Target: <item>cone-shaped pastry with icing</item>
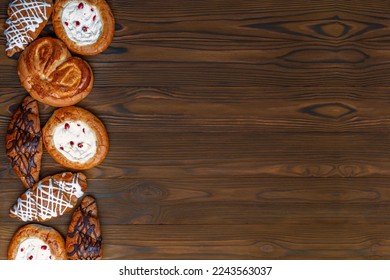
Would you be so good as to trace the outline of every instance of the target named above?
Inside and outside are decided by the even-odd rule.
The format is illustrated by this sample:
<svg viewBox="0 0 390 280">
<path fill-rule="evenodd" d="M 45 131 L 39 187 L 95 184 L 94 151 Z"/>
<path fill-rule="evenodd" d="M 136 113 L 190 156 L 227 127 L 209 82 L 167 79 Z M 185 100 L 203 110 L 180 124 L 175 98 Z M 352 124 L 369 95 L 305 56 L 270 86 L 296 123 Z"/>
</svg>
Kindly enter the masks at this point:
<svg viewBox="0 0 390 280">
<path fill-rule="evenodd" d="M 93 260 L 102 259 L 103 254 L 102 243 L 102 239 L 96 201 L 92 196 L 86 196 L 82 201 L 80 206 L 75 211 L 68 229 L 66 240 L 66 248 L 68 259 L 77 260 Z"/>
<path fill-rule="evenodd" d="M 10 57 L 16 53 L 24 50 L 27 45 L 38 37 L 45 26 L 52 13 L 52 0 L 15 0 L 9 3 L 8 14 L 9 17 L 6 21 L 4 27 L 4 32 L 6 39 L 6 54 Z"/>
<path fill-rule="evenodd" d="M 40 181 L 21 195 L 15 204 L 10 208 L 10 217 L 16 217 L 23 221 L 36 221 L 43 222 L 62 215 L 69 212 L 76 204 L 78 200 L 84 193 L 87 187 L 86 178 L 84 174 L 80 173 L 75 173 L 67 172 L 47 177 Z"/>
<path fill-rule="evenodd" d="M 15 173 L 22 181 L 25 187 L 29 188 L 38 182 L 41 165 L 41 160 L 43 152 L 42 137 L 39 115 L 38 102 L 29 96 L 27 96 L 21 105 L 15 112 L 7 129 L 6 142 L 6 152 Z"/>
</svg>

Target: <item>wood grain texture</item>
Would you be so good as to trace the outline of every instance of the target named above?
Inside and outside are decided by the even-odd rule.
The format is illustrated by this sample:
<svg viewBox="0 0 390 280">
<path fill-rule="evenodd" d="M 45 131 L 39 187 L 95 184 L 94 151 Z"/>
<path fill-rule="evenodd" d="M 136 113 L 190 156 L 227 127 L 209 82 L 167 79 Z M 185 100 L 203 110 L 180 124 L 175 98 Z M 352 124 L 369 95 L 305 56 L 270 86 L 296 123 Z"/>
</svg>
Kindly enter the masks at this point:
<svg viewBox="0 0 390 280">
<path fill-rule="evenodd" d="M 87 193 L 96 197 L 100 212 L 106 259 L 390 259 L 389 234 L 390 186 L 390 6 L 387 0 L 296 1 L 276 0 L 218 0 L 206 1 L 158 0 L 142 1 L 108 0 L 116 19 L 115 39 L 109 49 L 100 55 L 85 58 L 92 66 L 96 80 L 92 93 L 79 104 L 101 118 L 109 133 L 111 146 L 108 156 L 101 165 L 85 172 L 89 183 Z M 27 93 L 20 85 L 16 71 L 17 56 L 9 59 L 4 54 L 5 38 L 0 24 L 0 139 L 5 139 L 6 128 L 13 113 Z M 13 173 L 4 152 L 0 156 L 0 259 L 6 258 L 7 247 L 12 235 L 23 223 L 8 216 L 8 209 L 25 189 Z M 44 152 L 41 177 L 66 170 Z M 72 213 L 45 223 L 65 234 Z M 54 109 L 40 103 L 42 125 L 48 120 Z M 0 22 L 5 20 L 8 1 L 0 1 Z M 41 36 L 54 36 L 50 22 Z M 4 149 L 4 142 L 0 141 L 0 151 Z"/>
</svg>

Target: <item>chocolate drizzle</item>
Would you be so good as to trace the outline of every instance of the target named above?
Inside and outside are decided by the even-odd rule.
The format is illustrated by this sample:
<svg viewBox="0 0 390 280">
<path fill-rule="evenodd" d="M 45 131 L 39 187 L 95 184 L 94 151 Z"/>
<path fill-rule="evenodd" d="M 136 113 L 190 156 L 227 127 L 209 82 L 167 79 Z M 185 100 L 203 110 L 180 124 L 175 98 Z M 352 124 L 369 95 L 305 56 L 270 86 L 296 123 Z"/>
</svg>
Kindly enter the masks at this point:
<svg viewBox="0 0 390 280">
<path fill-rule="evenodd" d="M 71 225 L 69 228 L 67 236 L 67 253 L 69 259 L 90 260 L 102 259 L 102 240 L 99 223 L 97 216 L 96 200 L 89 196 L 87 196 L 83 201 L 81 206 L 78 207 L 73 216 Z"/>
<path fill-rule="evenodd" d="M 16 175 L 20 177 L 26 187 L 30 188 L 39 180 L 40 162 L 42 154 L 42 135 L 40 127 L 38 108 L 38 103 L 32 97 L 26 97 L 21 105 L 14 114 L 7 130 L 6 147 L 6 153 L 10 160 L 11 165 Z"/>
</svg>

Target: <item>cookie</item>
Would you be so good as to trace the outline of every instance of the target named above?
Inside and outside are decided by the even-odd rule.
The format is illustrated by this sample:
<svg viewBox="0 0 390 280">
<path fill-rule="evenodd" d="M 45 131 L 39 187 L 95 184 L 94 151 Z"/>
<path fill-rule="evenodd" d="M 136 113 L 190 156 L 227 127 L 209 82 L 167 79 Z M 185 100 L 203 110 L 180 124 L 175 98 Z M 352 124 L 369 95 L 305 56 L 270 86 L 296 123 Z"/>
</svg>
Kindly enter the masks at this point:
<svg viewBox="0 0 390 280">
<path fill-rule="evenodd" d="M 77 173 L 65 172 L 67 173 L 57 174 L 53 176 L 48 176 L 22 194 L 15 204 L 10 208 L 10 217 L 16 217 L 23 221 L 35 221 L 44 222 L 67 213 L 71 211 L 76 204 L 79 198 L 83 195 L 87 186 L 85 174 Z"/>
<path fill-rule="evenodd" d="M 10 161 L 12 167 L 15 173 L 22 181 L 25 187 L 29 188 L 38 182 L 41 165 L 41 160 L 43 152 L 42 143 L 42 135 L 39 116 L 38 102 L 29 96 L 27 96 L 13 115 L 7 130 L 6 141 L 6 153 Z"/>
<path fill-rule="evenodd" d="M 15 0 L 9 3 L 8 14 L 9 17 L 6 21 L 4 27 L 4 32 L 6 39 L 6 54 L 10 57 L 16 53 L 24 50 L 27 45 L 38 37 L 45 26 L 52 13 L 52 0 Z"/>
<path fill-rule="evenodd" d="M 66 238 L 66 248 L 68 259 L 75 260 L 95 260 L 102 259 L 103 255 L 102 243 L 102 239 L 96 201 L 92 196 L 86 196 L 82 201 L 80 206 L 76 208 L 71 220 Z"/>
<path fill-rule="evenodd" d="M 41 102 L 56 107 L 60 107 L 72 105 L 77 103 L 83 99 L 91 92 L 94 82 L 94 78 L 92 70 L 88 63 L 80 58 L 76 57 L 72 57 L 65 44 L 59 40 L 49 37 L 43 37 L 30 44 L 23 52 L 18 61 L 18 73 L 20 81 L 22 85 L 32 97 Z"/>
<path fill-rule="evenodd" d="M 55 33 L 68 47 L 73 52 L 83 55 L 95 55 L 102 52 L 108 48 L 112 41 L 115 29 L 115 21 L 109 5 L 103 0 L 87 0 L 83 1 L 63 0 L 59 0 L 55 2 L 52 20 Z"/>
<path fill-rule="evenodd" d="M 29 224 L 20 228 L 13 236 L 8 248 L 8 260 L 67 260 L 66 254 L 64 238 L 53 228 L 36 224 Z"/>
<path fill-rule="evenodd" d="M 109 139 L 105 128 L 102 122 L 94 115 L 88 111 L 79 107 L 73 106 L 61 108 L 56 110 L 43 128 L 43 142 L 46 149 L 55 161 L 66 167 L 78 170 L 83 170 L 91 168 L 101 163 L 107 155 L 109 147 Z"/>
</svg>

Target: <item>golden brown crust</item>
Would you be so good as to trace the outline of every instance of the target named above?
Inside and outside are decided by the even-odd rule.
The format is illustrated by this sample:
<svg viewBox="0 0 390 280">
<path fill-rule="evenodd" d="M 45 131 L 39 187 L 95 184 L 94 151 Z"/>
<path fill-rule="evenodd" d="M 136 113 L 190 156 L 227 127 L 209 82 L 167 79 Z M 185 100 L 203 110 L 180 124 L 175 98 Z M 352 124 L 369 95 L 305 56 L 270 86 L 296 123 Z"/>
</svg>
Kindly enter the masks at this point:
<svg viewBox="0 0 390 280">
<path fill-rule="evenodd" d="M 64 43 L 57 39 L 49 37 L 45 37 L 37 40 L 27 47 L 18 60 L 18 73 L 22 86 L 29 92 L 32 97 L 41 102 L 56 107 L 60 107 L 72 105 L 77 103 L 83 99 L 91 92 L 94 81 L 93 73 L 88 63 L 80 58 L 72 57 Z"/>
<path fill-rule="evenodd" d="M 87 187 L 86 176 L 82 173 L 77 173 L 65 172 L 55 175 L 46 177 L 22 194 L 15 204 L 10 208 L 10 217 L 19 219 L 23 221 L 35 221 L 44 222 L 67 213 L 70 212 L 77 203 L 78 198 L 82 196 Z"/>
<path fill-rule="evenodd" d="M 21 9 L 21 0 L 15 0 L 10 3 L 7 12 L 9 17 L 6 21 L 4 27 L 4 32 L 6 36 L 7 40 L 6 53 L 8 57 L 12 57 L 16 53 L 24 50 L 27 45 L 31 42 L 36 39 L 46 25 L 52 13 L 53 8 L 51 0 L 39 1 L 23 1 L 26 2 L 46 3 L 51 5 L 45 9 L 44 7 L 36 8 L 32 8 L 32 6 L 27 6 L 27 9 Z M 29 25 L 33 19 L 32 16 L 34 17 L 37 16 L 43 21 L 39 23 L 35 21 L 33 22 L 39 26 L 33 31 L 29 29 Z M 21 46 L 19 42 L 23 42 Z M 24 17 L 27 20 L 23 20 Z"/>
<path fill-rule="evenodd" d="M 68 228 L 68 232 L 66 238 L 66 248 L 68 259 L 77 260 L 95 260 L 102 259 L 103 255 L 102 243 L 102 239 L 96 201 L 92 196 L 86 196 L 79 207 L 75 210 L 70 224 Z"/>
<path fill-rule="evenodd" d="M 52 228 L 36 224 L 28 224 L 18 229 L 18 230 L 13 236 L 8 248 L 8 260 L 15 260 L 20 244 L 25 240 L 29 238 L 36 238 L 40 239 L 50 247 L 51 254 L 53 255 L 55 260 L 65 260 L 67 259 L 65 247 L 65 243 L 63 238 L 59 232 Z"/>
<path fill-rule="evenodd" d="M 109 147 L 109 141 L 106 129 L 102 122 L 94 115 L 88 111 L 79 107 L 73 106 L 61 108 L 56 110 L 43 128 L 43 142 L 46 149 L 53 158 L 56 161 L 66 167 L 78 170 L 82 170 L 89 169 L 101 163 L 107 155 Z M 82 121 L 88 125 L 95 133 L 97 141 L 97 147 L 96 154 L 91 159 L 84 163 L 75 162 L 68 159 L 55 147 L 53 139 L 53 134 L 56 127 L 62 123 L 67 122 L 71 122 Z"/>
<path fill-rule="evenodd" d="M 38 102 L 28 95 L 19 108 L 15 112 L 13 115 L 7 130 L 6 141 L 6 152 L 15 173 L 22 181 L 25 187 L 29 188 L 38 182 L 41 165 L 41 160 L 43 152 L 42 135 L 40 124 Z"/>
<path fill-rule="evenodd" d="M 97 41 L 93 44 L 82 46 L 78 44 L 69 38 L 66 33 L 64 26 L 61 19 L 62 15 L 62 11 L 68 2 L 72 2 L 72 0 L 59 0 L 55 2 L 54 7 L 52 19 L 53 25 L 54 30 L 56 34 L 67 46 L 71 51 L 83 55 L 95 55 L 100 53 L 107 49 L 111 43 L 113 39 L 115 30 L 115 20 L 109 5 L 103 0 L 84 0 L 80 2 L 85 2 L 96 7 L 99 11 L 103 25 L 102 33 Z"/>
</svg>

